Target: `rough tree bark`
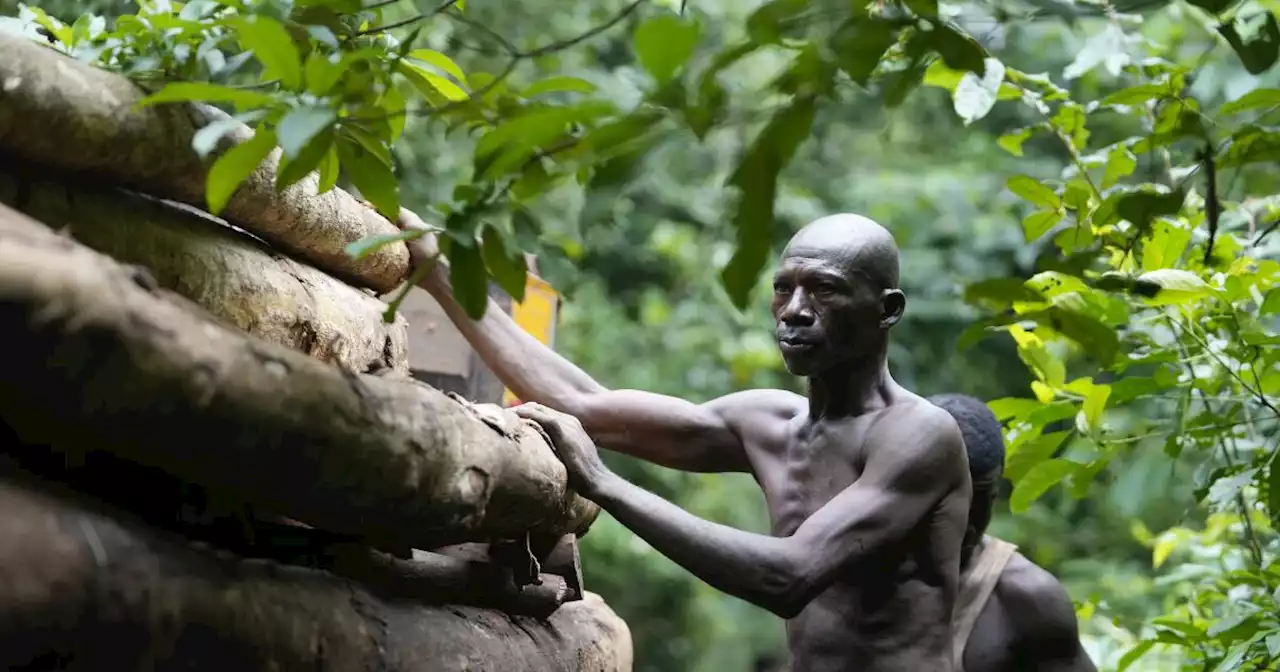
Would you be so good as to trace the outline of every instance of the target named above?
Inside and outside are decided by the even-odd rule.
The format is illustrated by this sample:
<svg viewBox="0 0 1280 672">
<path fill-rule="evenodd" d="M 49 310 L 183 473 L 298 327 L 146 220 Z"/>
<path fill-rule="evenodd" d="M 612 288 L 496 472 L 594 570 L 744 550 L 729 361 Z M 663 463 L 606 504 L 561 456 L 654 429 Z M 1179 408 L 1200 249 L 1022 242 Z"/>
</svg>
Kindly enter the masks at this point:
<svg viewBox="0 0 1280 672">
<path fill-rule="evenodd" d="M 0 370 L 0 417 L 26 441 L 66 451 L 100 448 L 193 482 L 225 489 L 267 509 L 323 529 L 416 548 L 433 548 L 457 542 L 523 538 L 525 534 L 557 536 L 586 529 L 599 508 L 568 490 L 566 471 L 536 427 L 497 407 L 476 408 L 414 381 L 345 372 L 282 346 L 266 343 L 211 321 L 202 309 L 160 288 L 139 267 L 128 268 L 0 204 L 0 328 L 10 352 L 22 354 Z"/>
<path fill-rule="evenodd" d="M 2 669 L 72 669 L 81 672 L 274 670 L 281 672 L 328 670 L 383 670 L 387 672 L 515 671 L 530 672 L 629 672 L 633 661 L 629 629 L 596 594 L 562 606 L 546 620 L 466 606 L 424 606 L 406 598 L 384 599 L 349 581 L 323 571 L 243 558 L 193 545 L 140 524 L 125 515 L 107 513 L 54 486 L 8 475 L 0 478 L 0 666 Z"/>
<path fill-rule="evenodd" d="M 208 162 L 202 161 L 191 147 L 193 133 L 220 113 L 206 106 L 166 105 L 134 109 L 145 93 L 126 78 L 93 67 L 25 39 L 0 32 L 0 152 L 62 170 L 82 172 L 105 181 L 135 187 L 143 192 L 204 208 Z M 346 254 L 344 246 L 369 235 L 397 233 L 395 226 L 339 188 L 318 195 L 318 175 L 314 173 L 279 194 L 274 185 L 280 154 L 278 148 L 239 189 L 220 215 L 285 250 L 348 282 L 384 293 L 393 290 L 406 276 L 410 267 L 407 247 L 402 243 L 388 245 L 358 261 Z M 224 141 L 222 149 L 253 136 L 251 129 L 242 126 Z"/>
<path fill-rule="evenodd" d="M 146 267 L 161 286 L 184 296 L 245 332 L 357 372 L 389 371 L 408 376 L 407 325 L 399 314 L 391 325 L 381 319 L 387 304 L 310 266 L 273 253 L 268 246 L 193 208 L 82 181 L 76 185 L 41 176 L 37 171 L 0 166 L 0 201 L 25 213 L 55 229 L 68 231 L 75 239 L 122 262 Z"/>
</svg>

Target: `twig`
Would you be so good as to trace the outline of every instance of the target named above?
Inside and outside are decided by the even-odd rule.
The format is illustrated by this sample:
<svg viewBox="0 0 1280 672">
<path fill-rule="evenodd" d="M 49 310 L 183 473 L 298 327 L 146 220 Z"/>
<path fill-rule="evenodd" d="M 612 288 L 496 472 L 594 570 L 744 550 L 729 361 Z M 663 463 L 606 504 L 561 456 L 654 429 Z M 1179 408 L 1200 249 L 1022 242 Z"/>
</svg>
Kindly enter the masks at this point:
<svg viewBox="0 0 1280 672">
<path fill-rule="evenodd" d="M 371 34 L 383 32 L 397 28 L 403 27 L 437 15 L 446 11 L 455 4 L 458 0 L 445 0 L 430 12 L 422 13 L 412 17 L 386 25 L 371 28 L 357 32 L 356 36 L 365 36 Z M 388 2 L 379 3 L 366 9 L 383 6 L 399 0 L 392 0 Z"/>
</svg>

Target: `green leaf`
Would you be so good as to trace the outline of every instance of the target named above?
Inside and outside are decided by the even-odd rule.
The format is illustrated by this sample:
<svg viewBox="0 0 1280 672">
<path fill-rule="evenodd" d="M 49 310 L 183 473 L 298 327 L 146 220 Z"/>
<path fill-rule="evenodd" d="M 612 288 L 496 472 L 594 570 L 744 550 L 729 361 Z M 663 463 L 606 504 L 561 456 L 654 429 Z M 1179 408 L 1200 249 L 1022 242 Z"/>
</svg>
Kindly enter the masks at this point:
<svg viewBox="0 0 1280 672">
<path fill-rule="evenodd" d="M 488 300 L 488 280 L 479 249 L 474 243 L 469 246 L 460 244 L 456 239 L 449 239 L 448 256 L 450 272 L 450 280 L 455 298 L 471 320 L 480 320 L 485 313 Z"/>
<path fill-rule="evenodd" d="M 1259 313 L 1264 315 L 1280 313 L 1280 288 L 1273 288 L 1266 293 L 1264 300 L 1259 308 Z"/>
<path fill-rule="evenodd" d="M 1089 248 L 1094 240 L 1093 228 L 1086 222 L 1077 220 L 1075 224 L 1060 231 L 1054 238 L 1054 244 L 1067 256 Z"/>
<path fill-rule="evenodd" d="M 327 95 L 344 73 L 345 68 L 343 62 L 332 62 L 329 57 L 316 50 L 311 52 L 307 58 L 304 68 L 304 76 L 307 91 L 316 95 Z"/>
<path fill-rule="evenodd" d="M 445 73 L 451 76 L 463 86 L 468 86 L 467 79 L 461 68 L 451 59 L 446 55 L 438 51 L 429 49 L 414 49 L 407 54 L 407 58 L 418 60 L 438 68 Z"/>
<path fill-rule="evenodd" d="M 1016 195 L 1033 204 L 1046 208 L 1056 209 L 1062 207 L 1062 202 L 1053 189 L 1026 175 L 1016 175 L 1008 180 L 1006 184 L 1007 188 Z"/>
<path fill-rule="evenodd" d="M 1116 672 L 1125 672 L 1131 665 L 1139 660 L 1154 647 L 1155 642 L 1150 640 L 1145 640 L 1138 643 L 1127 651 L 1117 662 Z"/>
<path fill-rule="evenodd" d="M 330 143 L 329 147 L 325 155 L 321 160 L 317 167 L 319 175 L 318 193 L 325 193 L 333 188 L 336 184 L 340 171 L 340 164 L 336 144 Z"/>
<path fill-rule="evenodd" d="M 253 137 L 246 142 L 232 147 L 221 155 L 210 168 L 206 181 L 206 193 L 207 209 L 210 213 L 218 216 L 242 182 L 254 172 L 276 146 L 275 132 L 260 126 Z"/>
<path fill-rule="evenodd" d="M 1095 433 L 1101 428 L 1101 419 L 1112 390 L 1111 386 L 1103 384 L 1094 384 L 1083 402 L 1081 410 L 1085 426 L 1089 433 Z"/>
<path fill-rule="evenodd" d="M 1023 316 L 1053 330 L 1077 343 L 1088 354 L 1103 365 L 1110 365 L 1120 345 L 1115 331 L 1110 327 L 1091 315 L 1068 309 L 1060 305 L 1056 305 L 1049 308 L 1028 313 Z"/>
<path fill-rule="evenodd" d="M 1243 66 L 1250 74 L 1259 75 L 1271 68 L 1280 57 L 1280 25 L 1273 14 L 1267 12 L 1263 28 L 1250 40 L 1246 42 L 1237 31 L 1233 23 L 1223 23 L 1217 28 L 1239 57 Z"/>
<path fill-rule="evenodd" d="M 400 209 L 398 197 L 398 186 L 390 167 L 377 156 L 358 143 L 341 138 L 336 144 L 339 159 L 348 177 L 364 198 L 374 205 L 378 212 L 390 221 L 397 221 Z"/>
<path fill-rule="evenodd" d="M 929 18 L 937 17 L 938 13 L 938 0 L 904 0 L 904 4 L 915 14 L 920 17 Z"/>
<path fill-rule="evenodd" d="M 398 242 L 408 242 L 422 237 L 428 231 L 421 229 L 413 229 L 398 232 L 394 234 L 382 234 L 367 236 L 348 244 L 344 249 L 347 254 L 356 260 L 362 259 L 385 246 Z"/>
<path fill-rule="evenodd" d="M 530 98 L 547 93 L 558 92 L 592 93 L 596 91 L 595 85 L 585 80 L 576 77 L 566 76 L 554 76 L 537 81 L 522 92 L 523 97 Z"/>
<path fill-rule="evenodd" d="M 985 62 L 986 54 L 980 45 L 970 37 L 942 24 L 934 24 L 933 30 L 926 34 L 928 43 L 935 49 L 950 68 L 976 73 L 983 73 L 985 69 Z"/>
<path fill-rule="evenodd" d="M 1158 220 L 1153 223 L 1149 238 L 1144 239 L 1141 251 L 1142 271 L 1150 271 L 1177 266 L 1180 259 L 1190 241 L 1192 233 L 1190 229 L 1183 228 L 1166 220 Z"/>
<path fill-rule="evenodd" d="M 700 37 L 701 27 L 697 22 L 684 21 L 672 14 L 659 14 L 642 23 L 636 30 L 633 37 L 633 47 L 641 64 L 660 86 L 671 80 L 692 55 Z"/>
<path fill-rule="evenodd" d="M 775 44 L 780 43 L 787 28 L 784 24 L 808 8 L 809 4 L 808 0 L 772 0 L 760 7 L 749 16 L 746 22 L 746 30 L 751 41 L 758 44 Z"/>
<path fill-rule="evenodd" d="M 1005 68 L 1001 62 L 993 58 L 986 58 L 985 63 L 985 72 L 981 78 L 971 72 L 964 73 L 953 94 L 953 106 L 956 113 L 963 121 L 966 126 L 987 115 L 995 104 L 1000 87 L 1004 80 Z"/>
<path fill-rule="evenodd" d="M 1219 115 L 1231 115 L 1255 109 L 1280 106 L 1280 89 L 1270 88 L 1252 90 L 1236 100 L 1224 104 L 1219 111 Z"/>
<path fill-rule="evenodd" d="M 1239 0 L 1188 0 L 1189 4 L 1200 8 L 1211 14 L 1216 15 L 1220 14 L 1226 9 L 1237 2 Z"/>
<path fill-rule="evenodd" d="M 280 192 L 299 181 L 315 170 L 328 154 L 333 146 L 334 134 L 331 129 L 326 129 L 308 141 L 294 158 L 283 157 L 277 172 L 275 189 Z"/>
<path fill-rule="evenodd" d="M 1105 97 L 1100 101 L 1100 105 L 1126 105 L 1131 106 L 1159 99 L 1170 94 L 1167 86 L 1158 84 L 1145 84 L 1127 88 L 1113 93 Z"/>
<path fill-rule="evenodd" d="M 481 252 L 484 263 L 490 274 L 498 283 L 500 287 L 518 303 L 523 301 L 527 274 L 527 265 L 524 255 L 517 249 L 508 250 L 501 231 L 493 226 L 486 226 L 483 231 Z"/>
<path fill-rule="evenodd" d="M 1137 281 L 1151 284 L 1160 287 L 1159 293 L 1147 301 L 1152 305 L 1164 305 L 1184 303 L 1203 297 L 1212 291 L 1211 287 L 1195 273 L 1178 269 L 1166 268 L 1148 272 L 1138 276 Z"/>
<path fill-rule="evenodd" d="M 1176 215 L 1179 212 L 1186 197 L 1186 193 L 1180 190 L 1168 193 L 1162 193 L 1144 190 L 1125 194 L 1118 199 L 1115 206 L 1117 214 L 1122 218 L 1131 222 L 1140 230 L 1144 231 L 1149 230 L 1152 222 L 1157 217 Z"/>
<path fill-rule="evenodd" d="M 811 97 L 799 97 L 792 100 L 791 104 L 777 112 L 748 149 L 728 182 L 741 191 L 733 221 L 737 234 L 737 250 L 721 273 L 721 280 L 734 304 L 740 309 L 745 308 L 752 288 L 767 260 L 774 221 L 774 203 L 779 172 L 788 164 L 801 143 L 809 137 L 816 109 L 816 100 Z"/>
<path fill-rule="evenodd" d="M 266 110 L 256 110 L 229 117 L 223 117 L 215 120 L 203 127 L 194 134 L 192 140 L 192 147 L 202 159 L 206 158 L 215 150 L 226 135 L 237 130 L 244 124 L 251 124 L 258 121 L 266 115 Z"/>
<path fill-rule="evenodd" d="M 1137 165 L 1136 156 L 1126 147 L 1120 146 L 1112 149 L 1107 158 L 1105 171 L 1101 183 L 1101 188 L 1106 189 L 1116 184 L 1123 178 L 1133 173 Z"/>
<path fill-rule="evenodd" d="M 1239 130 L 1232 134 L 1228 147 L 1218 162 L 1219 168 L 1232 168 L 1259 162 L 1272 162 L 1280 158 L 1280 132 L 1251 125 Z"/>
<path fill-rule="evenodd" d="M 300 90 L 302 83 L 302 62 L 291 36 L 281 22 L 262 15 L 252 15 L 240 19 L 233 24 L 239 37 L 239 42 L 242 48 L 253 53 L 255 58 L 263 65 L 263 79 L 278 79 L 284 88 L 291 90 Z"/>
<path fill-rule="evenodd" d="M 889 48 L 897 42 L 898 36 L 897 28 L 887 21 L 866 17 L 854 17 L 843 24 L 832 37 L 832 47 L 835 53 L 838 67 L 848 75 L 850 79 L 861 86 L 866 86 L 871 75 Z"/>
<path fill-rule="evenodd" d="M 470 100 L 469 94 L 452 81 L 407 61 L 400 61 L 396 70 L 401 73 L 427 101 L 436 106 L 439 95 L 451 103 Z"/>
<path fill-rule="evenodd" d="M 335 111 L 327 106 L 308 106 L 291 109 L 276 126 L 276 132 L 280 146 L 285 156 L 291 159 L 296 158 L 313 138 L 330 129 L 337 118 Z M 323 155 L 323 152 L 315 157 L 316 164 Z"/>
<path fill-rule="evenodd" d="M 159 91 L 143 98 L 135 104 L 136 109 L 162 103 L 188 102 L 197 101 L 215 103 L 229 103 L 239 108 L 268 107 L 276 101 L 271 95 L 256 91 L 232 88 L 213 84 L 197 82 L 173 82 L 167 84 Z"/>
<path fill-rule="evenodd" d="M 1000 136 L 997 142 L 998 146 L 1010 153 L 1011 155 L 1019 157 L 1023 156 L 1022 146 L 1025 141 L 1031 137 L 1032 133 L 1032 129 L 1028 128 L 1022 128 Z"/>
<path fill-rule="evenodd" d="M 1065 440 L 1072 434 L 1068 431 L 1055 431 L 1034 438 L 1016 443 L 1010 447 L 1006 455 L 1005 477 L 1015 483 L 1019 481 L 1036 466 L 1052 458 L 1062 445 Z M 1044 405 L 1034 402 L 1039 406 Z"/>
<path fill-rule="evenodd" d="M 1016 278 L 994 278 L 973 283 L 966 287 L 964 294 L 964 300 L 971 303 L 981 300 L 988 300 L 1002 303 L 1025 302 L 1042 302 L 1047 300 L 1040 292 L 1026 286 L 1023 280 Z"/>
<path fill-rule="evenodd" d="M 1042 462 L 1031 469 L 1017 482 L 1010 498 L 1010 510 L 1016 514 L 1023 513 L 1046 492 L 1076 470 L 1078 465 L 1062 459 L 1054 458 Z"/>
</svg>

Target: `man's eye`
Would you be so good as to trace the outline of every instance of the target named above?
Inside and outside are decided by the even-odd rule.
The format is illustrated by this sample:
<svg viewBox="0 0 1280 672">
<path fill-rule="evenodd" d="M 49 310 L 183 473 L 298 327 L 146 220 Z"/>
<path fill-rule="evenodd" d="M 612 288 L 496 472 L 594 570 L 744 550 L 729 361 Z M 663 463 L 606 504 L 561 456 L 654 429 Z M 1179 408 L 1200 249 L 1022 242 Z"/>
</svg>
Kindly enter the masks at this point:
<svg viewBox="0 0 1280 672">
<path fill-rule="evenodd" d="M 774 293 L 785 293 L 790 291 L 790 286 L 782 283 L 774 283 L 773 288 Z"/>
</svg>

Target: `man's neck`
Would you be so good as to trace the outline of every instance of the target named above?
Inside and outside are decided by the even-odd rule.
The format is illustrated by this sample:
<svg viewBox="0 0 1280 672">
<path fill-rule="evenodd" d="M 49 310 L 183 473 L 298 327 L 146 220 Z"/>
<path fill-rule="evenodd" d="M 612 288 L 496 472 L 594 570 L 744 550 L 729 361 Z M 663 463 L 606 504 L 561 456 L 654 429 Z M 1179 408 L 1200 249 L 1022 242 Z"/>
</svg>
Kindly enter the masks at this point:
<svg viewBox="0 0 1280 672">
<path fill-rule="evenodd" d="M 871 356 L 850 361 L 821 374 L 809 378 L 810 417 L 814 419 L 857 416 L 889 405 L 893 389 L 896 385 L 889 373 L 887 363 L 887 346 Z"/>
</svg>

